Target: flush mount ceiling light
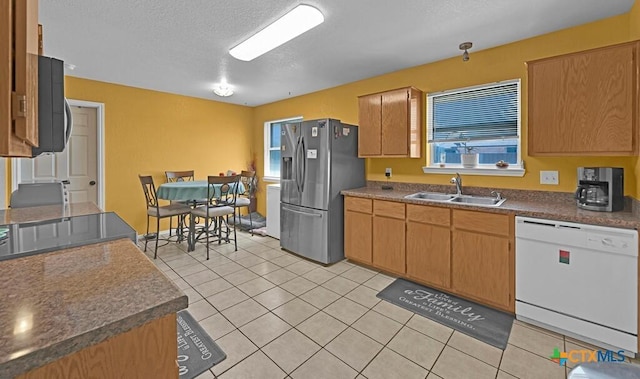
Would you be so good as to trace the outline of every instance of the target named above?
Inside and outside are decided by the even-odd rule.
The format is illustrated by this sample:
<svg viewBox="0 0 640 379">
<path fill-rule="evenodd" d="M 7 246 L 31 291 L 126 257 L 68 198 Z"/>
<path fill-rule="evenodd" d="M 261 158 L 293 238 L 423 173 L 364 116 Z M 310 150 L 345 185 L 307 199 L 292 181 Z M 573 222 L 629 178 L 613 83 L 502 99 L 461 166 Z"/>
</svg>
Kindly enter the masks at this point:
<svg viewBox="0 0 640 379">
<path fill-rule="evenodd" d="M 460 44 L 459 47 L 460 50 L 464 50 L 464 52 L 462 56 L 462 60 L 466 62 L 467 61 L 469 60 L 469 55 L 467 50 L 473 47 L 472 42 L 464 42 Z"/>
<path fill-rule="evenodd" d="M 223 97 L 227 97 L 233 95 L 234 92 L 232 87 L 228 85 L 229 84 L 223 82 L 215 86 L 214 87 L 213 92 L 217 95 Z"/>
<path fill-rule="evenodd" d="M 318 9 L 308 5 L 301 4 L 277 20 L 238 45 L 232 48 L 229 52 L 234 58 L 244 61 L 250 61 L 259 56 L 279 46 L 324 22 L 324 16 Z"/>
</svg>

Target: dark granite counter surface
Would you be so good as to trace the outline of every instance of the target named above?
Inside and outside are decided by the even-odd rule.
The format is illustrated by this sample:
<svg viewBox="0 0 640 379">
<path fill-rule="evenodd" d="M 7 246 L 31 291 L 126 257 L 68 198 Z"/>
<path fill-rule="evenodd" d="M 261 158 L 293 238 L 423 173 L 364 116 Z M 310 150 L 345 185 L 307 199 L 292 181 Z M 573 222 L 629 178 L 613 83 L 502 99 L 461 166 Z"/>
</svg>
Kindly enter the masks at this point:
<svg viewBox="0 0 640 379">
<path fill-rule="evenodd" d="M 492 207 L 451 203 L 445 203 L 438 201 L 406 199 L 404 196 L 422 191 L 449 193 L 455 193 L 454 186 L 400 183 L 390 183 L 394 190 L 385 190 L 381 189 L 382 182 L 368 182 L 366 187 L 341 191 L 342 195 L 383 200 L 400 201 L 405 203 L 446 207 L 496 213 L 502 213 L 580 223 L 634 229 L 640 228 L 640 217 L 631 200 L 626 201 L 625 210 L 616 212 L 600 212 L 578 209 L 572 193 L 500 189 L 494 189 L 475 187 L 468 187 L 463 189 L 463 193 L 484 196 L 490 196 L 491 189 L 500 191 L 507 200 L 500 207 Z"/>
<path fill-rule="evenodd" d="M 159 318 L 188 307 L 188 297 L 149 260 L 129 238 L 54 251 L 0 262 L 0 378 L 10 378 L 68 355 Z M 60 209 L 53 209 L 46 215 L 35 207 L 5 211 L 5 223 L 10 212 L 12 221 L 19 217 L 22 222 L 43 220 L 49 217 L 60 217 Z M 63 209 L 63 216 L 71 216 L 101 212 L 96 206 L 87 206 L 74 207 L 78 213 Z"/>
<path fill-rule="evenodd" d="M 47 220 L 58 218 L 93 214 L 102 212 L 94 203 L 88 202 L 80 203 L 62 205 L 57 205 L 30 207 L 23 208 L 7 209 L 0 210 L 0 224 L 14 224 Z"/>
</svg>

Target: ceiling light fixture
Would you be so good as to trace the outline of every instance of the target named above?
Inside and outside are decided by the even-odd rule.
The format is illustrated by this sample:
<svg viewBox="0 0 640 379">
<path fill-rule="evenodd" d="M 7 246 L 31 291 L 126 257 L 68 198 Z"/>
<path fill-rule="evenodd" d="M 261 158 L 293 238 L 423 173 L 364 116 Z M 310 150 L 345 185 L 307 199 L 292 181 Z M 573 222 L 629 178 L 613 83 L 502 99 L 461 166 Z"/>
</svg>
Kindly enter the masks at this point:
<svg viewBox="0 0 640 379">
<path fill-rule="evenodd" d="M 232 87 L 227 84 L 226 82 L 222 82 L 222 83 L 215 85 L 213 91 L 216 95 L 223 97 L 227 97 L 232 96 L 234 92 Z"/>
<path fill-rule="evenodd" d="M 469 55 L 467 50 L 471 48 L 472 48 L 473 45 L 472 42 L 464 42 L 460 44 L 459 47 L 460 50 L 464 50 L 464 52 L 462 56 L 462 60 L 466 62 L 467 61 L 469 60 Z"/>
<path fill-rule="evenodd" d="M 307 5 L 301 4 L 277 20 L 238 45 L 229 50 L 230 54 L 237 59 L 244 61 L 250 61 L 263 54 L 279 46 L 324 22 L 324 16 L 317 8 Z"/>
</svg>

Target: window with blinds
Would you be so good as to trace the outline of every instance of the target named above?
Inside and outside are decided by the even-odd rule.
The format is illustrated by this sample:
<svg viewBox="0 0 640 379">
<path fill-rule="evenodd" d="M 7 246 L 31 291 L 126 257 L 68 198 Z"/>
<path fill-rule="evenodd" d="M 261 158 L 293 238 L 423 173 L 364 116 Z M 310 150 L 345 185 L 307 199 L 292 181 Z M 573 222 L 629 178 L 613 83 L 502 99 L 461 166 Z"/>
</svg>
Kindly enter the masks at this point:
<svg viewBox="0 0 640 379">
<path fill-rule="evenodd" d="M 520 162 L 520 79 L 431 94 L 427 96 L 427 134 L 431 152 L 429 165 L 434 166 L 445 164 L 450 167 L 461 163 L 460 153 L 477 152 L 479 165 L 493 165 L 500 160 L 515 164 Z"/>
</svg>

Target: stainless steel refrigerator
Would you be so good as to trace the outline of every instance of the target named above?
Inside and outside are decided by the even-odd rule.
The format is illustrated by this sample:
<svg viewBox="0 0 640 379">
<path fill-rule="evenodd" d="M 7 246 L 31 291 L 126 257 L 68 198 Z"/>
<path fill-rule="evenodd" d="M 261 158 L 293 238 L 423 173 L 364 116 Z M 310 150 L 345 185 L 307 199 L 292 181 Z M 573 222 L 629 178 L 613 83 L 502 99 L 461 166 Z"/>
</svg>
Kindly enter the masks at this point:
<svg viewBox="0 0 640 379">
<path fill-rule="evenodd" d="M 343 239 L 344 225 L 343 198 L 340 194 L 341 190 L 361 187 L 365 186 L 365 174 L 364 159 L 358 158 L 357 154 L 358 128 L 333 119 L 323 119 L 285 124 L 281 131 L 281 194 L 280 217 L 280 243 L 282 248 L 310 259 L 326 264 L 336 262 L 344 258 L 344 246 Z"/>
</svg>

